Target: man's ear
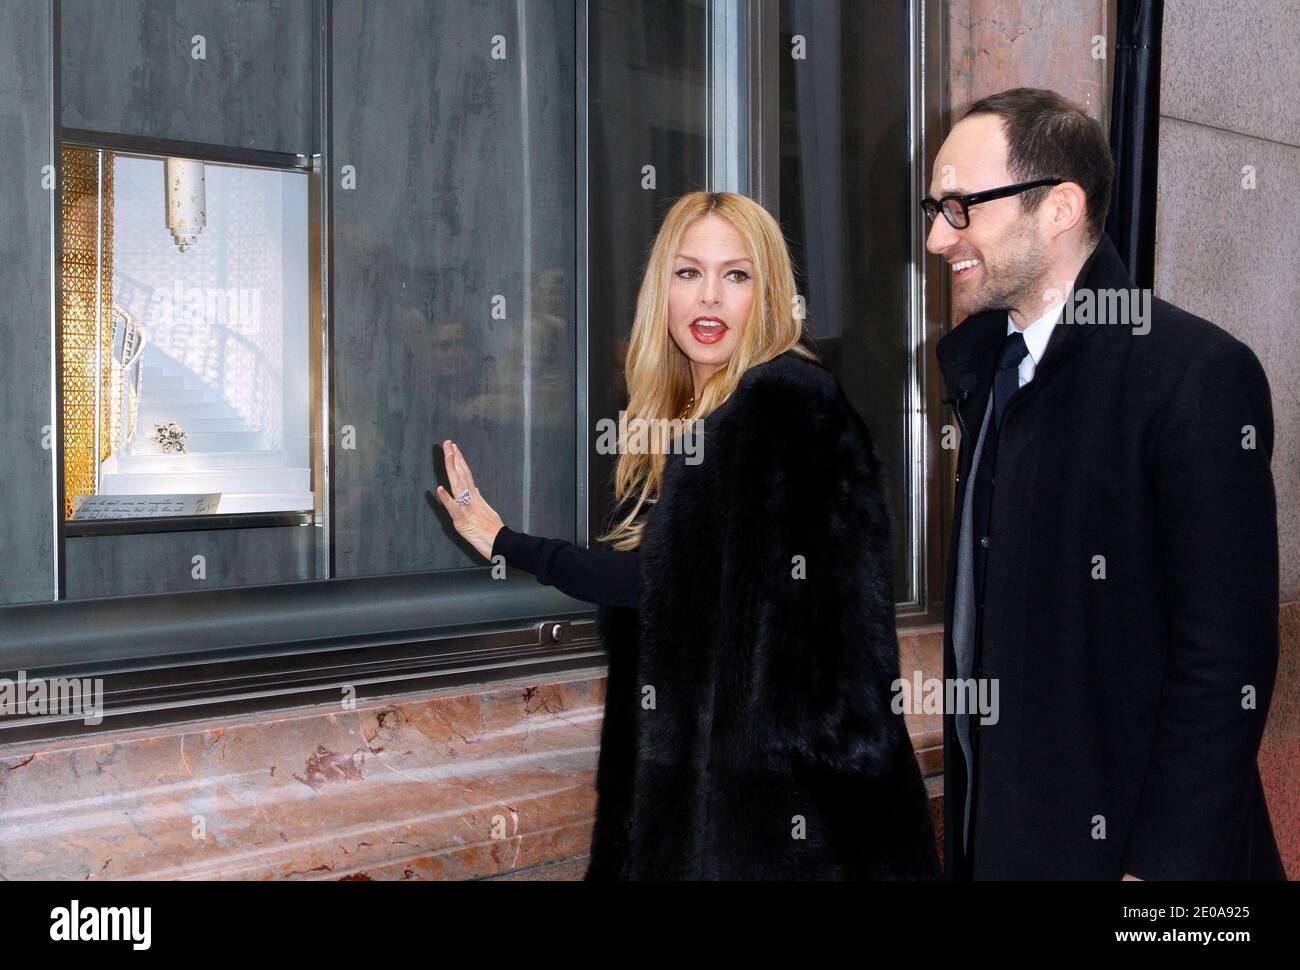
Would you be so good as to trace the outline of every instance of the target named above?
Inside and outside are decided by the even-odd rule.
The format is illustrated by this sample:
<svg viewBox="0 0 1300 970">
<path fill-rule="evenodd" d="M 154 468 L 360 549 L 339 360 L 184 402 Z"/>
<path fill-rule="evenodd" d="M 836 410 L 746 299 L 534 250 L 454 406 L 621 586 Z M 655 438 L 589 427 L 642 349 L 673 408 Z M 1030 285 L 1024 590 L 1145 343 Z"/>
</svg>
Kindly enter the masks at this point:
<svg viewBox="0 0 1300 970">
<path fill-rule="evenodd" d="M 1046 231 L 1051 239 L 1084 224 L 1087 218 L 1087 201 L 1085 192 L 1077 182 L 1067 181 L 1052 188 L 1043 205 Z"/>
</svg>

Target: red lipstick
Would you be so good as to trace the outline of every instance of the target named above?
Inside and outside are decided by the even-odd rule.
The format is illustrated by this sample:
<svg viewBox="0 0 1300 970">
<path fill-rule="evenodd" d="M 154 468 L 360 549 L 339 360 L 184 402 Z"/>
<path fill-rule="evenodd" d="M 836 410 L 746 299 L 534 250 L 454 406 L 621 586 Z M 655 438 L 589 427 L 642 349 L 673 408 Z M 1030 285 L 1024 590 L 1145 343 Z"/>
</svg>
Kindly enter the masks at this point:
<svg viewBox="0 0 1300 970">
<path fill-rule="evenodd" d="M 706 344 L 716 343 L 722 339 L 729 328 L 721 318 L 714 316 L 700 316 L 693 320 L 689 328 L 692 335 L 697 341 Z"/>
</svg>

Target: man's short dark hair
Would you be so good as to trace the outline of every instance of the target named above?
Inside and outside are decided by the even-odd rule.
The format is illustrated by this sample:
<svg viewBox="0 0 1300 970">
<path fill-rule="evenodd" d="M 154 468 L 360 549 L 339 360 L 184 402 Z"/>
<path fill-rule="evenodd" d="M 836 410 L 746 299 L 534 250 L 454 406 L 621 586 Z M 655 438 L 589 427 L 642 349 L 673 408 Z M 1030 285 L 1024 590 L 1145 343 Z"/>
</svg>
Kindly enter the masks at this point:
<svg viewBox="0 0 1300 970">
<path fill-rule="evenodd" d="M 1007 90 L 979 100 L 969 108 L 963 118 L 979 114 L 992 114 L 1001 118 L 1008 144 L 1008 169 L 1018 182 L 1043 178 L 1059 178 L 1079 184 L 1085 193 L 1088 236 L 1093 243 L 1103 234 L 1115 170 L 1109 146 L 1101 125 L 1079 106 L 1051 90 L 1021 87 Z M 1020 194 L 1023 211 L 1032 211 L 1045 199 L 1052 187 L 1039 187 Z"/>
</svg>

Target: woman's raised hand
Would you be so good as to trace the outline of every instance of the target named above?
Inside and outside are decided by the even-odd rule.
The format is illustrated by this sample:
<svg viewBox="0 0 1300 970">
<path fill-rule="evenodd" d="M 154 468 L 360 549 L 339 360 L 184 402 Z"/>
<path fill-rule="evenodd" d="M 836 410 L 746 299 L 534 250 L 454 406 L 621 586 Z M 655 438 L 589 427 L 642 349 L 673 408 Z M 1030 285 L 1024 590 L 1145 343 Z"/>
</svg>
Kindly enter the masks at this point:
<svg viewBox="0 0 1300 970">
<path fill-rule="evenodd" d="M 440 483 L 437 487 L 437 496 L 449 513 L 456 531 L 472 545 L 486 559 L 490 559 L 492 547 L 497 534 L 504 524 L 499 515 L 482 497 L 474 483 L 469 467 L 459 449 L 452 441 L 446 439 L 443 443 L 445 464 L 452 490 L 450 494 Z M 461 496 L 466 489 L 471 497 L 467 504 L 461 505 L 455 501 L 455 496 Z"/>
</svg>

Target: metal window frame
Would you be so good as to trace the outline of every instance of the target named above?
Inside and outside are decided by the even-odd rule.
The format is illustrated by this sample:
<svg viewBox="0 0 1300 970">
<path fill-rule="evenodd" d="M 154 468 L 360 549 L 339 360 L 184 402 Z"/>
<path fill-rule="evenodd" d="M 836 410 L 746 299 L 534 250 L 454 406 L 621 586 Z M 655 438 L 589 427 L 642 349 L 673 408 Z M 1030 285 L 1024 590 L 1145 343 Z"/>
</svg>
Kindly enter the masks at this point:
<svg viewBox="0 0 1300 970">
<path fill-rule="evenodd" d="M 61 128 L 63 144 L 135 155 L 163 157 L 169 156 L 191 158 L 215 164 L 295 171 L 311 171 L 312 159 L 307 155 L 239 147 L 74 128 Z"/>
<path fill-rule="evenodd" d="M 412 690 L 514 678 L 524 669 L 550 672 L 590 668 L 599 665 L 601 648 L 590 607 L 517 572 L 493 582 L 482 567 L 459 570 L 18 605 L 0 609 L 0 677 L 11 679 L 102 678 L 105 703 L 104 724 L 89 727 L 76 720 L 11 711 L 0 714 L 0 743 L 54 738 L 255 710 L 277 710 L 302 703 L 308 692 L 316 703 L 338 702 L 349 687 L 357 697 L 380 697 Z"/>
<path fill-rule="evenodd" d="M 62 305 L 63 301 L 61 258 L 63 250 L 62 211 L 62 129 L 61 40 L 62 0 L 51 0 L 50 75 L 51 111 L 49 120 L 50 152 L 53 183 L 51 193 L 51 230 L 49 260 L 51 271 L 51 350 L 50 397 L 52 465 L 52 553 L 54 569 L 54 600 L 62 600 L 66 595 L 66 560 L 63 552 L 66 465 L 62 443 L 63 438 L 62 379 L 64 366 Z"/>
<path fill-rule="evenodd" d="M 751 97 L 749 67 L 756 54 L 751 41 L 750 19 L 753 15 L 751 0 L 710 0 L 707 19 L 706 90 L 708 94 L 708 137 L 706 141 L 707 183 L 709 190 L 748 194 L 752 166 L 748 151 Z"/>
<path fill-rule="evenodd" d="M 309 187 L 309 240 L 314 257 L 309 264 L 310 318 L 313 325 L 309 327 L 309 386 L 314 389 L 309 417 L 309 445 L 316 532 L 316 576 L 326 579 L 336 576 L 333 467 L 335 462 L 333 428 L 335 394 L 333 365 L 333 199 L 332 52 L 332 3 L 328 0 L 315 0 L 313 7 L 314 54 L 313 87 L 314 138 Z"/>
<path fill-rule="evenodd" d="M 946 276 L 926 272 L 929 257 L 925 245 L 929 227 L 918 205 L 911 205 L 912 249 L 910 292 L 910 345 L 921 350 L 912 357 L 909 395 L 912 418 L 909 431 L 913 470 L 911 512 L 915 526 L 913 538 L 913 574 L 917 597 L 899 611 L 899 620 L 909 627 L 942 624 L 944 617 L 945 558 L 950 510 L 945 500 L 952 473 L 953 453 L 940 447 L 943 435 L 942 380 L 935 355 L 935 345 L 946 330 L 950 309 Z M 910 144 L 911 156 L 910 199 L 920 199 L 944 134 L 943 127 L 947 113 L 947 5 L 940 0 L 909 0 L 910 44 Z"/>
<path fill-rule="evenodd" d="M 237 651 L 194 651 L 178 664 L 172 656 L 90 664 L 69 664 L 13 671 L 9 679 L 54 681 L 57 677 L 101 682 L 98 690 L 88 689 L 87 696 L 102 694 L 103 706 L 92 723 L 76 712 L 44 713 L 16 712 L 0 717 L 0 747 L 205 719 L 228 719 L 236 716 L 335 705 L 343 713 L 359 701 L 380 700 L 413 692 L 474 685 L 523 677 L 556 676 L 602 668 L 605 653 L 593 619 L 577 614 L 540 622 L 519 620 L 506 625 L 472 625 L 457 629 L 416 630 L 316 638 L 296 649 L 292 644 L 273 644 Z"/>
<path fill-rule="evenodd" d="M 327 230 L 318 201 L 327 182 L 321 177 L 320 157 L 80 129 L 55 127 L 55 152 L 60 159 L 62 146 L 69 145 L 101 152 L 107 151 L 138 158 L 186 157 L 229 167 L 302 173 L 308 176 L 308 252 L 321 253 L 320 241 Z M 110 536 L 302 526 L 328 522 L 328 508 L 321 505 L 321 486 L 316 475 L 321 466 L 322 443 L 316 418 L 309 421 L 309 452 L 313 459 L 314 510 L 284 511 L 103 519 L 67 520 L 62 515 L 64 481 L 61 474 L 54 511 L 57 555 L 63 563 L 63 539 L 96 536 Z M 318 367 L 328 368 L 328 360 L 319 352 L 325 320 L 321 292 L 329 277 L 323 260 L 309 260 L 308 305 L 309 386 L 318 388 Z M 59 459 L 63 461 L 62 380 L 57 371 L 51 400 L 58 431 L 53 436 Z M 52 258 L 53 274 L 61 285 L 61 183 L 55 188 L 59 198 L 59 243 Z M 55 331 L 61 372 L 62 330 L 62 306 L 55 307 Z M 321 407 L 323 394 L 313 394 L 309 407 L 313 412 Z M 56 599 L 66 599 L 65 578 L 61 573 Z M 99 453 L 97 418 L 95 455 Z M 318 562 L 316 577 L 324 575 Z M 318 558 L 324 543 L 317 542 Z"/>
<path fill-rule="evenodd" d="M 578 0 L 575 13 L 575 215 L 576 294 L 575 402 L 576 482 L 575 538 L 578 543 L 591 546 L 591 520 L 590 509 L 592 498 L 589 436 L 591 391 L 590 376 L 590 301 L 589 284 L 590 248 L 589 225 L 589 168 L 590 152 L 588 119 L 590 68 L 589 0 Z"/>
</svg>

